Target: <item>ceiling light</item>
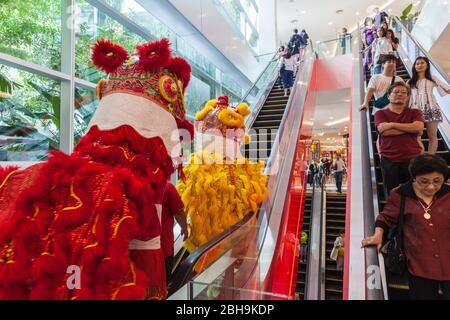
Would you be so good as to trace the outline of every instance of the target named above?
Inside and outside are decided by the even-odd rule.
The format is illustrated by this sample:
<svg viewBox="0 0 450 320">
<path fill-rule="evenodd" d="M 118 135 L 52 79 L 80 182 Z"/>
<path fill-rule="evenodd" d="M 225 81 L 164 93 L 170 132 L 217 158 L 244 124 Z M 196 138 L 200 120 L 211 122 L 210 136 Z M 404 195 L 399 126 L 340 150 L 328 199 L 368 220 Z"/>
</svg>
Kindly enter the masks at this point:
<svg viewBox="0 0 450 320">
<path fill-rule="evenodd" d="M 302 14 L 306 14 L 306 11 L 304 10 L 301 11 Z"/>
<path fill-rule="evenodd" d="M 328 22 L 328 25 L 332 25 L 334 23 L 332 22 Z"/>
<path fill-rule="evenodd" d="M 359 15 L 360 15 L 360 12 L 358 11 L 354 14 Z"/>
<path fill-rule="evenodd" d="M 332 116 L 330 116 L 329 119 L 332 120 L 335 118 Z"/>
<path fill-rule="evenodd" d="M 351 120 L 349 119 L 351 118 L 347 117 L 345 118 L 339 119 L 331 122 L 325 123 L 326 126 L 330 126 L 341 123 Z"/>
</svg>

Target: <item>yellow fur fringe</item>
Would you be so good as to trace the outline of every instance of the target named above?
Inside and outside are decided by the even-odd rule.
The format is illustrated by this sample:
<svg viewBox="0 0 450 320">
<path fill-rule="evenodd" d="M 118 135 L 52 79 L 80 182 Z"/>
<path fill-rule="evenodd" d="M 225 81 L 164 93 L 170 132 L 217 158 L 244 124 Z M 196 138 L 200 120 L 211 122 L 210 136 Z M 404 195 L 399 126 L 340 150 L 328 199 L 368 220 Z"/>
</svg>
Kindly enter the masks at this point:
<svg viewBox="0 0 450 320">
<path fill-rule="evenodd" d="M 232 164 L 222 164 L 223 157 L 218 154 L 200 151 L 190 155 L 189 164 L 185 167 L 186 183 L 179 180 L 177 184 L 177 189 L 182 198 L 188 218 L 188 222 L 190 230 L 190 236 L 184 245 L 190 253 L 197 248 L 239 221 L 250 212 L 256 212 L 260 203 L 266 198 L 268 194 L 266 186 L 267 178 L 262 172 L 264 166 L 264 162 L 253 163 L 246 159 L 240 159 Z"/>
</svg>

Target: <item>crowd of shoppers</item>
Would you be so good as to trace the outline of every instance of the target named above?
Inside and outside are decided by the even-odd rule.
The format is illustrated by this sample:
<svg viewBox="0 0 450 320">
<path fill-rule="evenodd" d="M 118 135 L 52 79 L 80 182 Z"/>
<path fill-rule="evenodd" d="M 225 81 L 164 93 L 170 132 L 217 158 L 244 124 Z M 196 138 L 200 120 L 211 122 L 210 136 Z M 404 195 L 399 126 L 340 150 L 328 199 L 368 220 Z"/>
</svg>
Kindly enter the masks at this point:
<svg viewBox="0 0 450 320">
<path fill-rule="evenodd" d="M 294 29 L 292 35 L 286 45 L 281 45 L 276 55 L 275 59 L 280 61 L 280 75 L 282 88 L 284 89 L 284 96 L 287 97 L 289 93 L 289 90 L 293 87 L 294 78 L 298 70 L 298 67 L 301 63 L 305 48 L 308 46 L 309 37 L 305 30 L 303 30 L 298 34 L 298 29 Z"/>
<path fill-rule="evenodd" d="M 383 242 L 384 236 L 399 224 L 399 216 L 403 217 L 402 233 L 408 279 L 410 299 L 442 299 L 450 300 L 450 231 L 448 227 L 450 220 L 450 187 L 446 182 L 448 178 L 448 164 L 436 154 L 438 147 L 437 130 L 438 124 L 444 120 L 441 109 L 436 100 L 434 89 L 442 96 L 450 93 L 448 84 L 431 75 L 429 58 L 418 56 L 412 66 L 410 82 L 406 83 L 396 75 L 396 67 L 399 63 L 397 51 L 399 42 L 394 33 L 389 27 L 389 16 L 378 11 L 374 19 L 367 18 L 362 33 L 365 46 L 364 53 L 364 65 L 373 70 L 361 111 L 373 106 L 375 124 L 378 134 L 377 146 L 380 157 L 380 163 L 387 202 L 376 220 L 374 234 L 362 240 L 362 247 L 374 245 L 380 252 Z M 426 127 L 429 143 L 426 151 L 422 142 L 422 135 Z"/>
</svg>

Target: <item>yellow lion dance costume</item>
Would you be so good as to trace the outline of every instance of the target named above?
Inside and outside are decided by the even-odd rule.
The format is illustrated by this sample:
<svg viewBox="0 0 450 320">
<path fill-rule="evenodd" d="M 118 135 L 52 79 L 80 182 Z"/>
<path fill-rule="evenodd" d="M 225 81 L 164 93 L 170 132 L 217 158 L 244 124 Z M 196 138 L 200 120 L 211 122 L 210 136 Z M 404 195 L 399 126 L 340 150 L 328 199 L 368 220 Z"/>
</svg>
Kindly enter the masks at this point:
<svg viewBox="0 0 450 320">
<path fill-rule="evenodd" d="M 244 118 L 251 112 L 246 104 L 241 104 L 235 108 L 228 105 L 228 97 L 223 96 L 215 100 L 208 101 L 203 109 L 196 116 L 196 137 L 202 141 L 196 145 L 203 149 L 190 155 L 189 161 L 184 171 L 186 177 L 185 182 L 180 180 L 177 185 L 177 189 L 181 196 L 186 209 L 190 231 L 189 238 L 184 244 L 187 250 L 191 252 L 228 228 L 240 221 L 249 213 L 256 213 L 259 205 L 268 195 L 266 187 L 267 177 L 262 173 L 264 162 L 253 163 L 242 156 L 239 149 L 242 139 L 248 144 L 249 140 L 245 132 Z M 213 141 L 208 144 L 204 142 L 212 137 Z"/>
</svg>

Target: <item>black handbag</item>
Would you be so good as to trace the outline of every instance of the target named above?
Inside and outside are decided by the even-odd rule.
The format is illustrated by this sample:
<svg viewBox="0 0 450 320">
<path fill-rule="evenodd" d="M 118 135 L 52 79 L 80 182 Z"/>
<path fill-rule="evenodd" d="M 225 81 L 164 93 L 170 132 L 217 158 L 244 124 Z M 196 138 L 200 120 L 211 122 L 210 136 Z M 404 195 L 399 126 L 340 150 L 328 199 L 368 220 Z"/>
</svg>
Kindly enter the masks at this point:
<svg viewBox="0 0 450 320">
<path fill-rule="evenodd" d="M 390 102 L 388 98 L 388 93 L 386 92 L 383 96 L 378 99 L 371 101 L 369 104 L 375 108 L 380 109 L 381 109 L 387 106 Z M 392 86 L 395 81 L 395 74 L 393 77 L 390 85 Z"/>
<path fill-rule="evenodd" d="M 397 225 L 389 230 L 387 237 L 388 240 L 382 248 L 381 251 L 384 257 L 385 266 L 387 270 L 394 274 L 399 275 L 404 275 L 407 270 L 407 260 L 404 252 L 403 239 L 403 228 L 404 216 L 405 198 L 402 194 L 400 205 L 400 211 Z"/>
</svg>

